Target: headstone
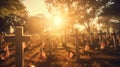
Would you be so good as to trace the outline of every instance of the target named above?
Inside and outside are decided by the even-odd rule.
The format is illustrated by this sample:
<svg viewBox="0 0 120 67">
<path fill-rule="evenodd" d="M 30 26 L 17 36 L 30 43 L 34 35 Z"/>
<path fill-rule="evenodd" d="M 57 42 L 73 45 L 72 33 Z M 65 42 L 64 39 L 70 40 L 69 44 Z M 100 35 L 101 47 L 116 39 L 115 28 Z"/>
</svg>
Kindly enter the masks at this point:
<svg viewBox="0 0 120 67">
<path fill-rule="evenodd" d="M 114 29 L 113 32 L 113 40 L 114 46 L 114 50 L 116 50 L 116 34 Z"/>
<path fill-rule="evenodd" d="M 93 33 L 91 32 L 90 31 L 89 36 L 90 45 L 93 43 L 93 39 L 92 41 L 93 37 Z"/>
<path fill-rule="evenodd" d="M 47 38 L 47 42 L 46 40 L 48 47 L 48 51 L 50 57 L 52 54 L 52 47 L 51 43 L 50 38 Z"/>
<path fill-rule="evenodd" d="M 102 30 L 100 30 L 99 35 L 99 40 L 102 41 L 102 34 L 103 36 Z"/>
<path fill-rule="evenodd" d="M 102 30 L 100 30 L 99 35 L 99 39 L 100 49 L 104 49 L 105 47 L 104 40 L 103 35 L 104 37 L 104 32 L 103 34 Z"/>
<path fill-rule="evenodd" d="M 1 47 L 4 41 L 4 35 L 2 34 L 0 34 L 0 45 Z"/>
<path fill-rule="evenodd" d="M 76 51 L 76 61 L 79 61 L 79 42 L 78 44 L 79 40 L 79 36 L 78 31 L 79 30 L 75 29 L 75 37 L 76 43 L 75 41 Z"/>
<path fill-rule="evenodd" d="M 15 42 L 15 52 L 16 50 L 15 58 L 16 62 L 15 63 L 16 67 L 24 67 L 24 53 L 23 42 L 30 41 L 30 35 L 24 35 L 23 32 L 23 27 L 19 26 L 17 26 L 15 32 L 15 34 L 11 35 L 13 34 L 9 35 L 5 35 L 5 41 L 8 42 Z"/>
<path fill-rule="evenodd" d="M 75 39 L 75 49 L 76 47 L 75 51 L 76 57 L 76 62 L 80 61 L 79 60 L 79 55 L 80 57 L 79 50 L 79 34 L 78 29 L 74 29 L 74 34 L 70 36 L 73 36 Z"/>
</svg>

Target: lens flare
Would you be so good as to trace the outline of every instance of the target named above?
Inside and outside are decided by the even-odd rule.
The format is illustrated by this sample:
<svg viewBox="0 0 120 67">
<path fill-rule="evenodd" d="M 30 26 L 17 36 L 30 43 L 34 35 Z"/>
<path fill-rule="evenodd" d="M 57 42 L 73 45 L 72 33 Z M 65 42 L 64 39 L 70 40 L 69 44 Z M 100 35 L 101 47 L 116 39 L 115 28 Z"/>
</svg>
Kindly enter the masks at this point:
<svg viewBox="0 0 120 67">
<path fill-rule="evenodd" d="M 62 17 L 58 16 L 55 16 L 54 20 L 54 24 L 58 26 L 59 25 L 60 25 L 62 21 Z"/>
</svg>

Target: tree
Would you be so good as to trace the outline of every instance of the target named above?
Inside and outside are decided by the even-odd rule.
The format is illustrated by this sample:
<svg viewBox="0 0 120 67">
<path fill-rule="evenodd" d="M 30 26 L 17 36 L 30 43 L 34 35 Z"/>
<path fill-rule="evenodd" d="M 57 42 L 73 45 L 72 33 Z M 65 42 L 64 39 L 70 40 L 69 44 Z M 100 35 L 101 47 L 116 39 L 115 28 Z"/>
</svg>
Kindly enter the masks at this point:
<svg viewBox="0 0 120 67">
<path fill-rule="evenodd" d="M 12 14 L 23 16 L 25 16 L 27 13 L 25 9 L 25 7 L 21 1 L 22 0 L 0 0 L 0 17 L 4 17 L 9 15 Z"/>
<path fill-rule="evenodd" d="M 14 26 L 23 24 L 23 23 L 27 17 L 27 13 L 25 9 L 25 7 L 21 1 L 19 0 L 0 0 L 0 33 L 3 32 L 8 32 L 10 27 L 10 26 Z"/>
<path fill-rule="evenodd" d="M 107 29 L 108 33 L 110 28 L 111 27 L 117 30 L 118 27 L 119 29 L 118 25 L 120 24 L 120 6 L 119 8 L 120 4 L 120 0 L 112 0 L 113 5 L 105 7 L 107 8 L 102 10 L 105 12 L 100 15 L 100 19 L 99 19 L 98 23 L 105 25 L 103 26 Z M 112 20 L 112 21 L 111 22 L 111 20 Z M 114 20 L 116 21 L 113 21 Z M 116 24 L 116 22 L 117 22 L 117 23 Z M 115 26 L 116 26 L 116 27 L 115 28 Z"/>
<path fill-rule="evenodd" d="M 42 33 L 44 28 L 46 27 L 47 23 L 47 18 L 40 14 L 40 15 L 33 16 L 29 17 L 26 21 L 26 24 L 24 26 L 26 31 L 27 29 L 27 32 L 32 33 Z"/>
<path fill-rule="evenodd" d="M 118 27 L 120 23 L 118 17 L 117 18 L 114 14 L 113 16 L 103 16 L 99 17 L 98 21 L 97 21 L 100 26 L 102 23 L 102 28 L 100 28 L 107 31 L 105 32 L 110 32 L 110 28 L 114 29 L 115 30 L 116 30 L 120 29 L 119 27 Z M 116 26 L 116 27 L 115 28 L 115 26 Z M 117 29 L 117 28 L 118 28 L 119 29 Z"/>
<path fill-rule="evenodd" d="M 91 27 L 93 27 L 96 22 L 96 21 L 101 14 L 102 12 L 103 14 L 103 9 L 106 9 L 107 7 L 112 5 L 113 3 L 113 1 L 111 0 L 46 0 L 46 3 L 48 7 L 48 11 L 52 14 L 55 15 L 55 13 L 60 14 L 58 15 L 62 15 L 68 18 L 69 19 L 67 23 L 71 24 L 75 24 L 77 22 L 85 26 L 86 29 L 88 33 L 91 31 Z"/>
<path fill-rule="evenodd" d="M 0 17 L 0 34 L 1 32 L 5 33 L 3 32 L 8 32 L 9 33 L 10 26 L 14 28 L 17 26 L 23 26 L 24 25 L 27 18 L 28 17 L 23 17 L 12 14 L 8 16 L 3 17 L 5 18 Z"/>
<path fill-rule="evenodd" d="M 108 6 L 105 10 L 104 8 L 104 13 L 101 15 L 106 16 L 110 16 L 119 17 L 120 15 L 120 6 L 119 8 L 120 4 L 120 0 L 112 0 L 114 4 L 110 6 Z"/>
</svg>

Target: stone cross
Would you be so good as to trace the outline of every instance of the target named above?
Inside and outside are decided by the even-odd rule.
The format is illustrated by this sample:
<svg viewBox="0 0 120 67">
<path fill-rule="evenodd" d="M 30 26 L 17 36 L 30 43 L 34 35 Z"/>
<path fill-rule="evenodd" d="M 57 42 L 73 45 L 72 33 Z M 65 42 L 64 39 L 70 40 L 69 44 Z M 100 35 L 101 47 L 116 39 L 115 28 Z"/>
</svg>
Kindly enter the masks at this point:
<svg viewBox="0 0 120 67">
<path fill-rule="evenodd" d="M 8 42 L 15 42 L 15 49 L 16 53 L 15 56 L 15 60 L 16 62 L 15 63 L 16 67 L 24 67 L 24 49 L 22 44 L 24 40 L 24 42 L 29 41 L 30 41 L 30 35 L 24 35 L 23 32 L 23 27 L 19 26 L 17 26 L 15 32 L 15 34 L 11 35 L 13 34 L 9 35 L 5 35 L 5 41 Z"/>
<path fill-rule="evenodd" d="M 74 34 L 70 35 L 75 38 L 75 46 L 76 50 L 75 48 L 76 58 L 76 62 L 78 62 L 80 58 L 78 57 L 80 56 L 79 49 L 80 49 L 79 46 L 79 33 L 78 29 L 74 29 Z"/>
<path fill-rule="evenodd" d="M 79 52 L 79 38 L 78 29 L 75 29 L 75 34 L 73 35 L 75 38 L 75 45 L 76 49 L 75 54 L 76 52 L 76 60 L 78 63 L 79 59 L 79 55 L 80 57 Z"/>
</svg>

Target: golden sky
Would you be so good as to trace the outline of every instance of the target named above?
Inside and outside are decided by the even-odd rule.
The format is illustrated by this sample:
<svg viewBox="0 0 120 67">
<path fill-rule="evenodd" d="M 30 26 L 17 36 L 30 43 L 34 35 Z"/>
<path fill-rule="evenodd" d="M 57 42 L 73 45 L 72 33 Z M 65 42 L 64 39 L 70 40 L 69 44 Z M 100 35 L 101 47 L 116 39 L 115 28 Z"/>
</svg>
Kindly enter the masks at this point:
<svg viewBox="0 0 120 67">
<path fill-rule="evenodd" d="M 30 15 L 32 15 L 41 14 L 39 13 L 43 14 L 47 14 L 48 13 L 47 10 L 44 0 L 24 0 L 23 2 L 25 5 L 29 14 Z"/>
</svg>

